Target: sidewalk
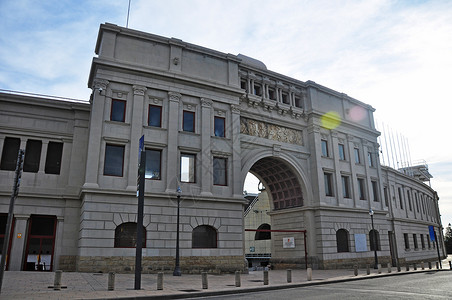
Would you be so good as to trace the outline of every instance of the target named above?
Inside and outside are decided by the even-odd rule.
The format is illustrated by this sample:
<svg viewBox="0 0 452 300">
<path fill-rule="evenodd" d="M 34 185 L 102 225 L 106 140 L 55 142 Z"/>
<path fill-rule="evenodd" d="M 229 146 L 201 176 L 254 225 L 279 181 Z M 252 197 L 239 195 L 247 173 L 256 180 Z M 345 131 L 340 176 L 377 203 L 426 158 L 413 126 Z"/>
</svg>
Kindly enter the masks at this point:
<svg viewBox="0 0 452 300">
<path fill-rule="evenodd" d="M 418 272 L 436 271 L 436 265 L 432 265 L 431 271 L 425 263 L 425 271 L 421 270 L 421 266 L 417 264 L 417 271 L 412 270 L 414 266 L 410 265 L 410 271 L 406 271 L 404 266 L 399 273 L 396 268 L 392 268 L 392 272 L 388 273 L 387 268 L 382 268 L 380 275 L 377 270 L 371 269 L 371 275 L 366 275 L 366 269 L 359 269 L 358 277 L 354 275 L 354 270 L 350 269 L 332 270 L 312 270 L 312 281 L 307 281 L 307 275 L 306 270 L 292 270 L 292 283 L 287 283 L 287 270 L 269 270 L 269 284 L 264 286 L 263 277 L 263 271 L 253 271 L 248 274 L 241 274 L 241 287 L 235 287 L 235 274 L 215 275 L 208 275 L 208 289 L 202 289 L 201 275 L 183 275 L 179 277 L 164 273 L 163 282 L 163 290 L 157 290 L 157 274 L 142 274 L 141 290 L 134 290 L 134 274 L 115 274 L 115 291 L 108 291 L 108 274 L 67 272 L 62 274 L 62 281 L 63 289 L 56 291 L 49 287 L 53 287 L 55 272 L 41 272 L 9 271 L 5 272 L 0 299 L 101 299 L 126 298 L 133 299 L 137 298 L 150 299 L 180 299 L 212 295 L 220 295 L 230 293 L 241 293 L 269 289 L 278 289 L 318 284 L 362 279 L 383 276 L 392 276 Z M 449 264 L 446 259 L 443 263 L 443 270 L 449 270 Z"/>
</svg>

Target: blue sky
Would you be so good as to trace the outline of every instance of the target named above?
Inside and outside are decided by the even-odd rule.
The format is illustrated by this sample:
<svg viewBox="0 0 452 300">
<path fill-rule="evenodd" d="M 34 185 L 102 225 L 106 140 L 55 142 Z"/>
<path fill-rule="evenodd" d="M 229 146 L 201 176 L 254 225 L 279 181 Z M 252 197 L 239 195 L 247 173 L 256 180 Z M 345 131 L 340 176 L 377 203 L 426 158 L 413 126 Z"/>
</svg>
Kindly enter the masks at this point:
<svg viewBox="0 0 452 300">
<path fill-rule="evenodd" d="M 452 142 L 450 138 L 452 107 L 450 87 L 452 78 L 452 1 L 398 1 L 376 0 L 357 1 L 257 0 L 213 0 L 183 1 L 131 0 L 129 28 L 175 38 L 227 53 L 248 55 L 265 63 L 270 70 L 304 81 L 311 80 L 374 106 L 376 120 L 403 135 L 408 140 L 412 161 L 426 160 L 434 177 L 430 185 L 439 192 L 443 224 L 452 223 Z M 5 89 L 81 99 L 88 99 L 90 93 L 87 82 L 100 22 L 126 26 L 128 0 L 64 1 L 0 0 L 0 89 Z"/>
</svg>

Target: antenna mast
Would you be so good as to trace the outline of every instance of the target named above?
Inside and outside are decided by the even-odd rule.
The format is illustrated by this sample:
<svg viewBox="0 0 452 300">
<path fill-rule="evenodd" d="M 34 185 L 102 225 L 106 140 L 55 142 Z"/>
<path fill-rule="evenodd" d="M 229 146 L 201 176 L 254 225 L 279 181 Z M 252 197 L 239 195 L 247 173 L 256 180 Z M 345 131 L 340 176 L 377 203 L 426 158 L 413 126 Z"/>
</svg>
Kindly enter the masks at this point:
<svg viewBox="0 0 452 300">
<path fill-rule="evenodd" d="M 128 7 L 127 19 L 126 24 L 126 28 L 128 28 L 129 16 L 130 10 L 130 6 L 131 0 L 129 0 Z"/>
</svg>

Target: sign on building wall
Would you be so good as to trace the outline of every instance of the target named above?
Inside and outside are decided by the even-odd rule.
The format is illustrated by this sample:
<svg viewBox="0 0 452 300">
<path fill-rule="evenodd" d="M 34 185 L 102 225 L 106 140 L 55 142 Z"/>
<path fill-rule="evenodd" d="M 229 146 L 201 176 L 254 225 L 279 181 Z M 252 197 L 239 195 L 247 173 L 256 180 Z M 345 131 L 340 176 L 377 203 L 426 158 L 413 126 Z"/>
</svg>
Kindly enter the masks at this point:
<svg viewBox="0 0 452 300">
<path fill-rule="evenodd" d="M 356 252 L 363 252 L 368 251 L 367 249 L 367 245 L 366 234 L 354 234 L 355 238 L 355 248 Z"/>
<path fill-rule="evenodd" d="M 294 237 L 289 237 L 287 238 L 283 238 L 283 248 L 295 248 L 295 242 Z"/>
</svg>

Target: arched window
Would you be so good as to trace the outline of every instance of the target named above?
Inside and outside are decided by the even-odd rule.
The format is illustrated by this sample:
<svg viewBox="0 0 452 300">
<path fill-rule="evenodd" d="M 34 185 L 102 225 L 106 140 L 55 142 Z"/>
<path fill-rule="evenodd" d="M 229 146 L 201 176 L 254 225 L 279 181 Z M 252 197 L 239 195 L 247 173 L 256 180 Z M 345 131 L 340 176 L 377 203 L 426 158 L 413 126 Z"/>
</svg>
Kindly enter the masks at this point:
<svg viewBox="0 0 452 300">
<path fill-rule="evenodd" d="M 269 232 L 257 231 L 255 235 L 255 240 L 270 240 L 271 238 L 271 232 Z M 271 230 L 271 226 L 269 224 L 263 223 L 265 224 L 261 224 L 258 228 L 258 230 Z"/>
<path fill-rule="evenodd" d="M 370 230 L 369 232 L 370 250 L 373 251 L 378 250 L 376 251 L 381 251 L 380 239 L 379 232 L 376 230 Z M 376 249 L 375 250 L 375 245 L 376 245 Z M 375 243 L 376 241 L 376 244 Z"/>
<path fill-rule="evenodd" d="M 337 248 L 337 252 L 349 252 L 349 235 L 347 230 L 343 229 L 339 229 L 336 233 Z"/>
<path fill-rule="evenodd" d="M 119 225 L 115 230 L 115 237 L 114 248 L 136 248 L 137 232 L 137 223 L 132 222 L 128 222 Z M 146 248 L 146 230 L 144 226 L 143 227 L 142 248 Z"/>
<path fill-rule="evenodd" d="M 193 229 L 192 236 L 192 248 L 217 248 L 217 233 L 216 229 L 211 226 L 205 225 L 201 225 Z"/>
</svg>

